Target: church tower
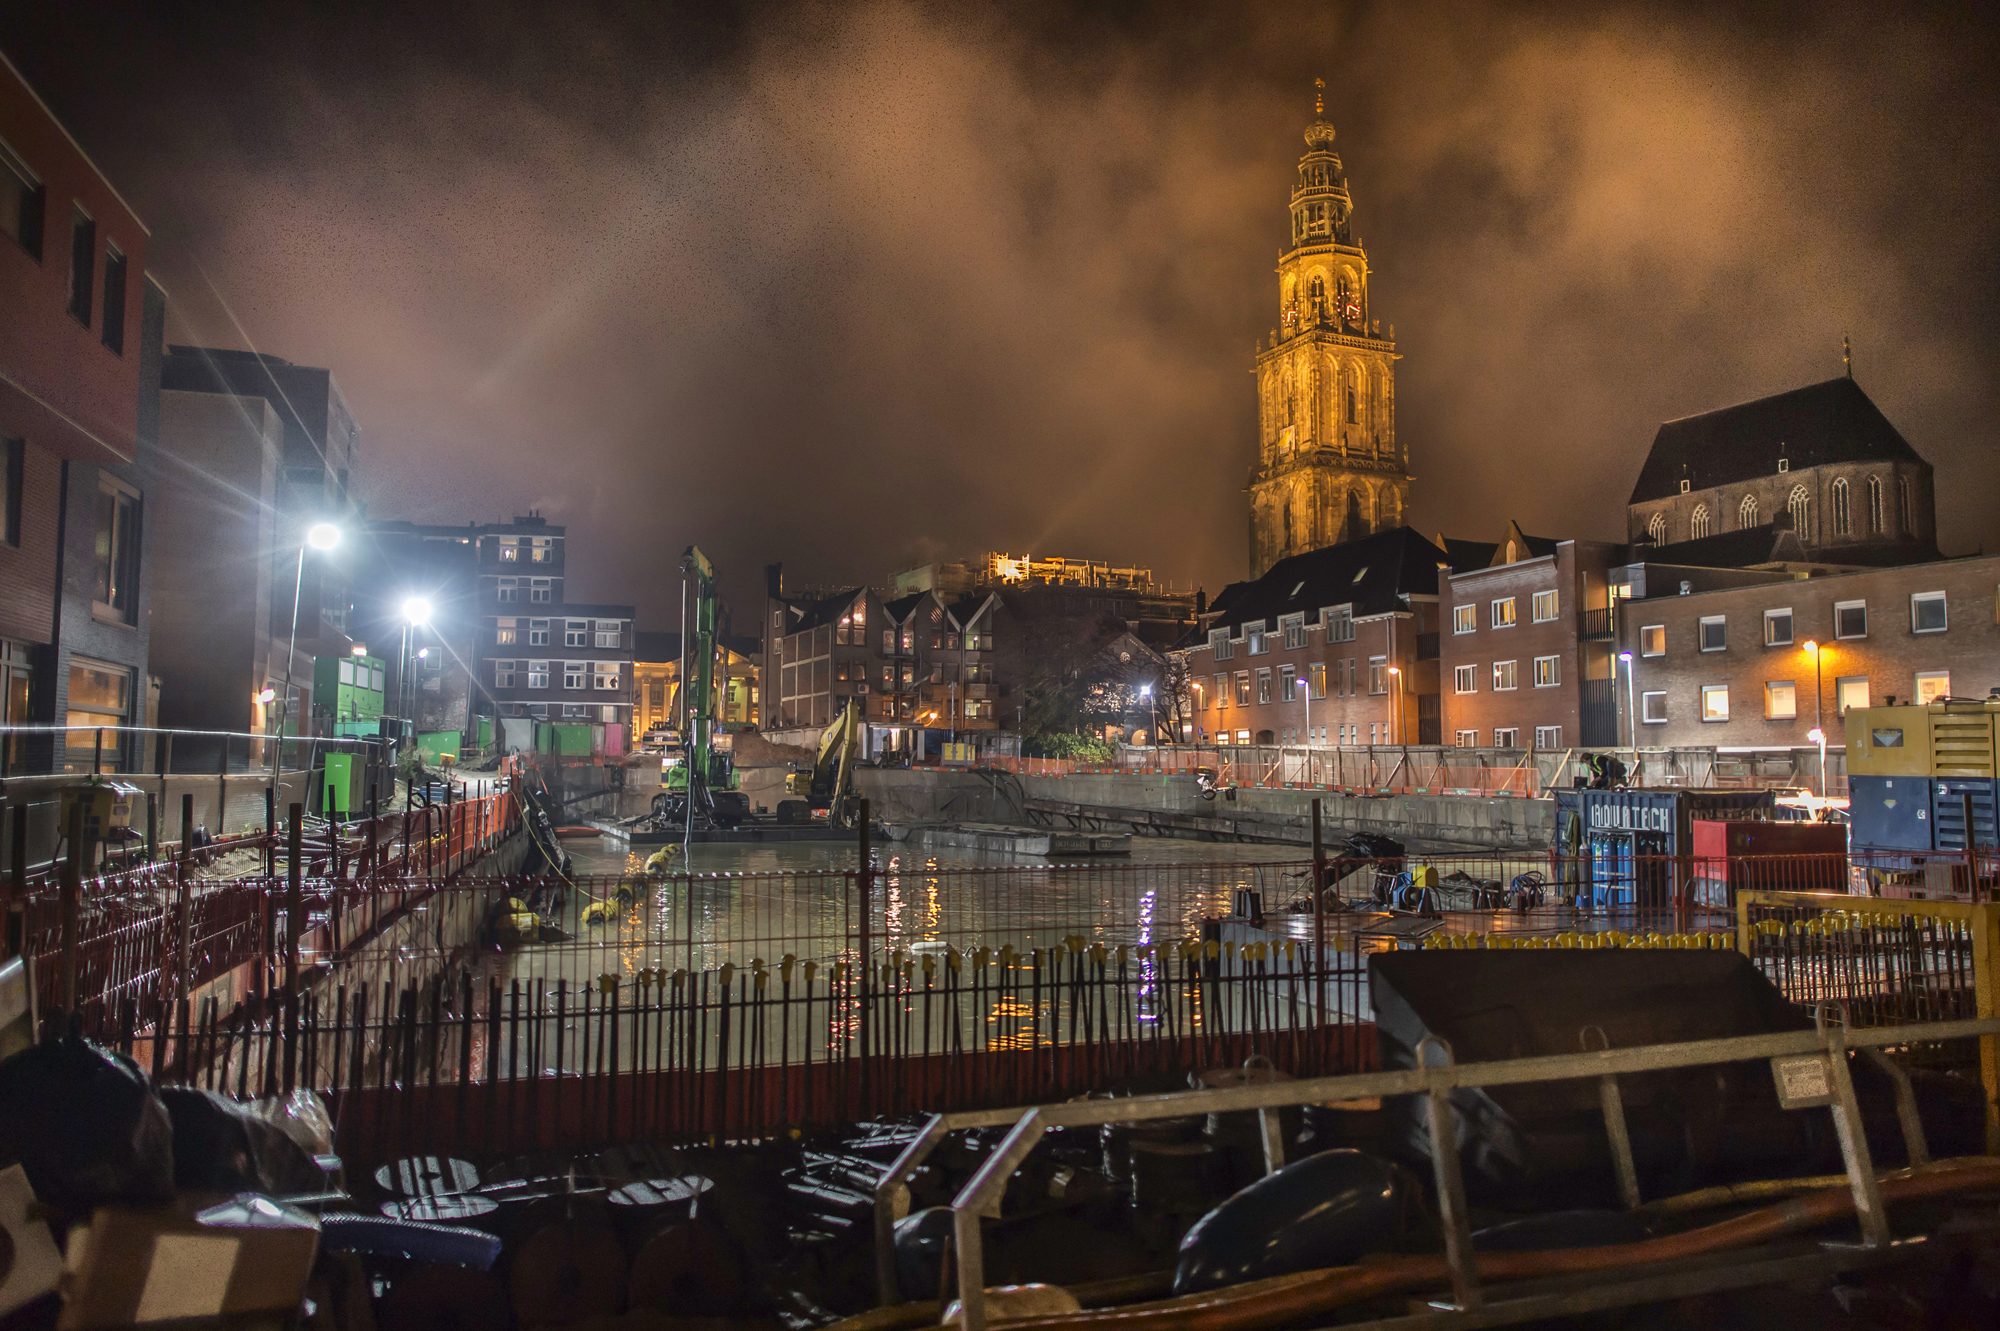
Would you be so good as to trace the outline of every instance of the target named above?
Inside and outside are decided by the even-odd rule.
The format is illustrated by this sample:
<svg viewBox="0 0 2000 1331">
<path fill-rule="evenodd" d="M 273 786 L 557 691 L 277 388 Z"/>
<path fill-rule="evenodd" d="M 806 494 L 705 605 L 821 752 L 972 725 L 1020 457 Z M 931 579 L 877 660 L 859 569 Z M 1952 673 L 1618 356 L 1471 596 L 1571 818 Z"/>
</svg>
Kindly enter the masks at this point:
<svg viewBox="0 0 2000 1331">
<path fill-rule="evenodd" d="M 1323 91 L 1315 102 L 1316 119 L 1303 132 L 1308 151 L 1301 157 L 1291 197 L 1289 247 L 1278 260 L 1279 320 L 1267 348 L 1260 339 L 1256 362 L 1259 409 L 1259 451 L 1250 475 L 1250 575 L 1257 578 L 1284 557 L 1403 524 L 1411 479 L 1394 428 L 1393 346 L 1370 309 L 1367 256 L 1352 234 L 1352 200 L 1333 142 L 1336 131 L 1323 118 Z"/>
</svg>

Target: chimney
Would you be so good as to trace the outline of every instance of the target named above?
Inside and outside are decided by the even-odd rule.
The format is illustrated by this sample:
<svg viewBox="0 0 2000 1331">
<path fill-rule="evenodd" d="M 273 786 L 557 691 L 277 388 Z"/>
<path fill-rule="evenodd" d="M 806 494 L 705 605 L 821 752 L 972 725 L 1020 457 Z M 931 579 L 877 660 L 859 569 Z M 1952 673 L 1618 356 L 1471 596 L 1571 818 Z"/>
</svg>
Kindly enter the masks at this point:
<svg viewBox="0 0 2000 1331">
<path fill-rule="evenodd" d="M 767 583 L 767 595 L 774 600 L 783 598 L 782 581 L 782 562 L 768 564 L 765 568 Z"/>
</svg>

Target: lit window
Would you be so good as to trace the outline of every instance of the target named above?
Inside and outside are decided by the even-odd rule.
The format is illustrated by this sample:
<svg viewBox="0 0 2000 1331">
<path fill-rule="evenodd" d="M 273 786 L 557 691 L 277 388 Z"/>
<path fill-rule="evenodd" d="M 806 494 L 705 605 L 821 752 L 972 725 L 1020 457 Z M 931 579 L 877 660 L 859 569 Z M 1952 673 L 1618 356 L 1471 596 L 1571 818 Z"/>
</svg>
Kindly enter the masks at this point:
<svg viewBox="0 0 2000 1331">
<path fill-rule="evenodd" d="M 1757 499 L 1753 496 L 1745 495 L 1739 507 L 1739 529 L 1748 530 L 1758 525 L 1759 512 Z"/>
<path fill-rule="evenodd" d="M 66 725 L 112 727 L 129 724 L 133 697 L 131 669 L 74 655 L 69 660 Z M 96 732 L 92 730 L 69 730 L 64 740 L 66 771 L 87 771 L 97 759 Z M 125 746 L 116 733 L 104 734 L 103 763 L 106 770 L 118 770 Z M 296 712 L 287 719 L 287 733 L 296 733 Z M 271 708 L 270 723 L 275 723 L 275 708 Z"/>
<path fill-rule="evenodd" d="M 1240 707 L 1246 707 L 1250 705 L 1250 677 L 1248 672 L 1239 672 L 1236 677 L 1235 686 L 1236 703 Z"/>
<path fill-rule="evenodd" d="M 1868 629 L 1866 601 L 1849 601 L 1834 604 L 1836 639 L 1859 639 L 1867 637 Z"/>
<path fill-rule="evenodd" d="M 499 538 L 498 557 L 501 562 L 517 562 L 519 553 L 516 538 L 504 537 Z"/>
<path fill-rule="evenodd" d="M 1726 722 L 1729 718 L 1729 701 L 1727 685 L 1706 685 L 1701 687 L 1701 721 L 1706 722 Z"/>
<path fill-rule="evenodd" d="M 1271 692 L 1272 677 L 1270 668 L 1262 668 L 1257 671 L 1257 699 L 1260 704 L 1267 704 L 1272 701 Z"/>
<path fill-rule="evenodd" d="M 1560 683 L 1559 658 L 1555 656 L 1536 657 L 1533 663 L 1535 688 L 1557 687 Z"/>
<path fill-rule="evenodd" d="M 1665 656 L 1665 630 L 1663 625 L 1647 625 L 1640 629 L 1640 654 L 1645 657 Z"/>
<path fill-rule="evenodd" d="M 594 634 L 595 646 L 600 649 L 616 649 L 620 647 L 622 639 L 622 621 L 597 621 Z M 859 641 L 857 630 L 857 642 Z"/>
<path fill-rule="evenodd" d="M 1915 700 L 1920 707 L 1950 696 L 1950 676 L 1948 671 L 1922 671 L 1915 674 Z"/>
<path fill-rule="evenodd" d="M 1214 705 L 1219 710 L 1225 709 L 1229 706 L 1230 698 L 1230 677 L 1226 674 L 1218 674 L 1213 677 Z"/>
<path fill-rule="evenodd" d="M 1476 631 L 1476 605 L 1462 605 L 1454 608 L 1454 633 L 1465 634 Z"/>
<path fill-rule="evenodd" d="M 1294 667 L 1285 666 L 1280 668 L 1279 679 L 1279 701 L 1287 703 L 1297 701 L 1297 675 Z"/>
<path fill-rule="evenodd" d="M 1326 665 L 1322 662 L 1310 664 L 1308 671 L 1310 697 L 1314 700 L 1324 699 L 1326 695 Z"/>
<path fill-rule="evenodd" d="M 1264 654 L 1269 650 L 1267 636 L 1262 627 L 1246 630 L 1245 637 L 1247 654 L 1254 656 Z"/>
<path fill-rule="evenodd" d="M 1552 726 L 1536 726 L 1535 731 L 1535 746 L 1540 749 L 1554 749 L 1562 747 L 1562 728 L 1559 724 Z"/>
<path fill-rule="evenodd" d="M 496 620 L 495 636 L 494 640 L 496 645 L 511 645 L 518 642 L 518 634 L 517 621 L 512 618 L 503 617 Z"/>
<path fill-rule="evenodd" d="M 1790 646 L 1794 639 L 1793 611 L 1789 608 L 1775 610 L 1769 610 L 1764 613 L 1764 641 L 1766 646 Z"/>
<path fill-rule="evenodd" d="M 1376 695 L 1386 694 L 1389 690 L 1387 661 L 1385 657 L 1372 657 L 1369 663 L 1369 693 Z"/>
<path fill-rule="evenodd" d="M 1870 704 L 1870 689 L 1868 676 L 1839 677 L 1835 683 L 1835 694 L 1838 712 L 1843 716 L 1852 708 L 1868 708 Z"/>
<path fill-rule="evenodd" d="M 1768 719 L 1793 719 L 1797 716 L 1795 681 L 1780 681 L 1768 681 L 1765 685 L 1765 714 Z"/>
<path fill-rule="evenodd" d="M 136 491 L 103 477 L 98 491 L 94 544 L 95 558 L 93 608 L 98 617 L 125 623 L 136 622 L 140 545 L 140 500 Z"/>
<path fill-rule="evenodd" d="M 1916 633 L 1939 633 L 1947 630 L 1947 608 L 1945 592 L 1928 592 L 1911 595 L 1912 631 Z"/>
<path fill-rule="evenodd" d="M 1557 618 L 1559 607 L 1559 593 L 1555 590 L 1546 590 L 1534 593 L 1532 601 L 1533 618 L 1535 622 L 1548 622 Z"/>
<path fill-rule="evenodd" d="M 1302 649 L 1306 644 L 1306 631 L 1302 614 L 1282 617 L 1280 623 L 1284 638 L 1284 645 L 1287 650 Z"/>
<path fill-rule="evenodd" d="M 1667 694 L 1663 691 L 1648 691 L 1641 694 L 1641 720 L 1647 724 L 1664 724 L 1667 720 Z"/>
<path fill-rule="evenodd" d="M 1851 534 L 1850 487 L 1845 477 L 1833 481 L 1830 493 L 1834 534 L 1841 536 Z"/>
<path fill-rule="evenodd" d="M 1699 647 L 1702 652 L 1722 651 L 1726 649 L 1726 616 L 1704 616 L 1699 621 Z"/>
<path fill-rule="evenodd" d="M 1454 682 L 1455 692 L 1462 694 L 1470 694 L 1476 692 L 1477 666 L 1468 664 L 1454 667 Z"/>
<path fill-rule="evenodd" d="M 1518 689 L 1518 663 L 1515 661 L 1495 662 L 1493 669 L 1493 687 L 1495 691 L 1508 691 Z"/>
<path fill-rule="evenodd" d="M 1705 503 L 1695 506 L 1690 522 L 1690 535 L 1692 539 L 1703 539 L 1711 535 L 1711 519 L 1709 507 Z"/>
<path fill-rule="evenodd" d="M 1513 626 L 1516 622 L 1516 611 L 1515 598 L 1510 597 L 1494 600 L 1491 604 L 1491 623 L 1494 628 Z"/>
<path fill-rule="evenodd" d="M 1493 748 L 1513 748 L 1518 747 L 1518 728 L 1512 727 L 1494 729 L 1493 736 Z"/>
<path fill-rule="evenodd" d="M 616 662 L 598 662 L 593 664 L 593 686 L 598 691 L 615 691 L 621 687 L 620 665 Z"/>
</svg>

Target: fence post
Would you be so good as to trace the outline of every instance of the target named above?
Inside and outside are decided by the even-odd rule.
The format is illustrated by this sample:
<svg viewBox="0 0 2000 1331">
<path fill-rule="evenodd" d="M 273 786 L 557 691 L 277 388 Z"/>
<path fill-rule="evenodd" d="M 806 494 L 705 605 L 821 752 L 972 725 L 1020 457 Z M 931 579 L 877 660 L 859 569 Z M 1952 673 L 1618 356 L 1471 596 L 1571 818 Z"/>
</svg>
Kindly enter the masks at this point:
<svg viewBox="0 0 2000 1331">
<path fill-rule="evenodd" d="M 1987 1018 L 2000 1014 L 2000 976 L 1996 976 L 1996 968 L 2000 968 L 2000 904 L 1976 903 L 1971 906 L 1971 918 L 1975 983 L 1976 1017 Z M 1986 1150 L 1988 1154 L 2000 1153 L 2000 1041 L 1991 1035 L 1979 1039 L 1981 1077 L 1985 1095 L 1984 1115 Z"/>
<path fill-rule="evenodd" d="M 83 855 L 84 801 L 78 797 L 72 801 L 67 831 L 68 852 L 61 874 L 60 905 L 60 985 L 62 1007 L 66 1020 L 75 1014 L 77 998 L 78 940 Z"/>
<path fill-rule="evenodd" d="M 276 787 L 268 784 L 265 791 L 265 813 L 266 819 L 264 857 L 264 874 L 267 879 L 275 876 Z"/>
<path fill-rule="evenodd" d="M 5 956 L 15 956 L 21 952 L 25 934 L 25 915 L 28 880 L 27 875 L 27 803 L 17 799 L 11 806 L 12 817 L 8 882 L 9 889 L 8 898 L 4 903 L 4 920 L 0 920 L 0 929 L 4 929 Z"/>
<path fill-rule="evenodd" d="M 190 997 L 192 987 L 190 970 L 191 912 L 189 873 L 192 853 L 192 837 L 194 810 L 194 794 L 190 790 L 182 796 L 182 834 L 176 868 L 176 894 L 178 918 L 175 975 L 180 998 L 184 1001 Z"/>
<path fill-rule="evenodd" d="M 303 825 L 303 804 L 294 802 L 289 805 L 288 862 L 286 898 L 285 1021 L 284 1091 L 289 1095 L 295 1084 L 297 1065 L 298 1004 L 298 982 L 300 937 L 304 916 L 302 897 Z"/>
<path fill-rule="evenodd" d="M 859 803 L 859 867 L 857 878 L 859 905 L 859 961 L 855 972 L 859 1004 L 858 1029 L 861 1061 L 860 1072 L 862 1113 L 871 1113 L 870 1086 L 870 1007 L 868 1002 L 872 968 L 871 911 L 872 907 L 871 822 L 869 801 L 863 798 Z"/>
<path fill-rule="evenodd" d="M 1322 828 L 1322 800 L 1316 797 L 1311 801 L 1313 865 L 1313 932 L 1314 1009 L 1316 1022 L 1323 1023 L 1327 1020 L 1325 1008 L 1325 972 L 1326 966 L 1324 925 L 1325 921 L 1324 902 L 1326 870 Z"/>
</svg>

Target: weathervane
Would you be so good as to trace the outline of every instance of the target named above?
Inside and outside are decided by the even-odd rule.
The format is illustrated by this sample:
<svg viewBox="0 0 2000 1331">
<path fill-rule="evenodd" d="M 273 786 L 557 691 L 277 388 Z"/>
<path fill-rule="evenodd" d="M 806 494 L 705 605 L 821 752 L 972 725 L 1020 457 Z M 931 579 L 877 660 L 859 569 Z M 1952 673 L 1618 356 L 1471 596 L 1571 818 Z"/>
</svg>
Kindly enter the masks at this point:
<svg viewBox="0 0 2000 1331">
<path fill-rule="evenodd" d="M 1315 78 L 1314 82 L 1316 90 L 1315 99 L 1315 116 L 1323 116 L 1324 111 L 1323 102 L 1323 91 L 1326 85 L 1323 78 Z"/>
</svg>

